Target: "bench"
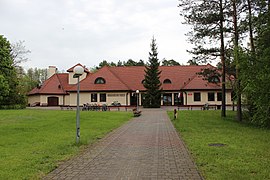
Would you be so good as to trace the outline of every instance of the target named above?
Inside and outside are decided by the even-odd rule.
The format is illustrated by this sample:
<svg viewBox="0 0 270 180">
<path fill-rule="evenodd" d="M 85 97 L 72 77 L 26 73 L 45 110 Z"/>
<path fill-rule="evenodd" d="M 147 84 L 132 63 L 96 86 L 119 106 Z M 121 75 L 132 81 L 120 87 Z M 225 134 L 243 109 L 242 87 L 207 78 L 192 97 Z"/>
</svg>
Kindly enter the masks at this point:
<svg viewBox="0 0 270 180">
<path fill-rule="evenodd" d="M 69 106 L 60 105 L 61 110 L 66 110 L 64 109 L 68 110 L 72 110 L 72 108 L 73 107 Z"/>
<path fill-rule="evenodd" d="M 134 110 L 133 108 L 133 113 L 134 117 L 139 117 L 141 115 L 141 111 L 137 111 L 136 107 Z"/>
<path fill-rule="evenodd" d="M 201 109 L 204 110 L 214 109 L 215 111 L 217 109 L 217 105 L 211 105 L 206 103 L 206 105 L 205 103 Z"/>
</svg>

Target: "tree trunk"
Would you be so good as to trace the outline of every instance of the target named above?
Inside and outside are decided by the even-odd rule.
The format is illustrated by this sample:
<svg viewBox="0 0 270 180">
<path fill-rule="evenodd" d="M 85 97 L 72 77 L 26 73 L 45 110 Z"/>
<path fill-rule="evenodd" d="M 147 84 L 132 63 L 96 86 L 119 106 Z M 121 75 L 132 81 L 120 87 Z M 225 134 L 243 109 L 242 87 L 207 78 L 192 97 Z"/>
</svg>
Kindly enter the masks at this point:
<svg viewBox="0 0 270 180">
<path fill-rule="evenodd" d="M 242 121 L 242 115 L 241 98 L 241 84 L 239 76 L 240 74 L 239 51 L 239 39 L 238 24 L 237 13 L 236 0 L 233 0 L 233 15 L 234 33 L 234 59 L 236 63 L 236 77 L 237 85 L 236 83 L 237 92 L 236 90 L 237 96 L 237 119 L 238 121 Z"/>
<path fill-rule="evenodd" d="M 220 0 L 220 33 L 221 47 L 220 52 L 221 56 L 222 70 L 222 106 L 221 117 L 226 117 L 226 92 L 225 81 L 226 83 L 225 77 L 226 79 L 225 73 L 226 75 L 225 68 L 226 68 L 225 61 L 225 55 L 224 38 L 224 29 L 223 24 L 224 20 L 223 7 L 222 0 Z"/>
<path fill-rule="evenodd" d="M 252 53 L 255 54 L 255 51 L 254 40 L 252 26 L 252 12 L 251 1 L 249 0 L 247 0 L 248 4 L 248 12 L 249 16 L 248 20 L 249 19 L 248 23 L 249 29 L 250 40 L 251 50 Z"/>
</svg>

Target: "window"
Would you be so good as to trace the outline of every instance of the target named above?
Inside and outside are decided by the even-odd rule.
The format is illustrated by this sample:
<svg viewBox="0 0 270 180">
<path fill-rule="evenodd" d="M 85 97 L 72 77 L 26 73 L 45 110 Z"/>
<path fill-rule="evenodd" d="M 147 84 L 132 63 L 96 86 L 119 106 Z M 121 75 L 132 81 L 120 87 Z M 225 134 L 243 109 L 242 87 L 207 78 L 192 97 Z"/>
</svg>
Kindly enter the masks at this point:
<svg viewBox="0 0 270 180">
<path fill-rule="evenodd" d="M 217 101 L 222 101 L 222 94 L 223 93 L 219 92 L 217 94 Z"/>
<path fill-rule="evenodd" d="M 95 93 L 91 94 L 91 102 L 97 102 L 97 95 L 98 94 Z"/>
<path fill-rule="evenodd" d="M 201 93 L 199 92 L 195 92 L 194 95 L 194 101 L 201 101 Z"/>
<path fill-rule="evenodd" d="M 169 79 L 165 79 L 163 82 L 163 84 L 171 84 L 171 80 Z"/>
<path fill-rule="evenodd" d="M 144 78 L 141 82 L 143 85 L 145 83 L 145 79 Z"/>
<path fill-rule="evenodd" d="M 106 102 L 106 95 L 107 94 L 104 93 L 100 94 L 100 102 Z"/>
<path fill-rule="evenodd" d="M 213 92 L 208 92 L 208 101 L 215 101 L 215 93 Z"/>
<path fill-rule="evenodd" d="M 97 79 L 96 77 L 95 84 L 105 84 L 106 82 L 104 78 L 100 77 L 98 77 Z"/>
<path fill-rule="evenodd" d="M 183 92 L 178 92 L 180 93 L 174 93 L 174 105 L 183 105 L 184 97 L 183 96 Z"/>
</svg>

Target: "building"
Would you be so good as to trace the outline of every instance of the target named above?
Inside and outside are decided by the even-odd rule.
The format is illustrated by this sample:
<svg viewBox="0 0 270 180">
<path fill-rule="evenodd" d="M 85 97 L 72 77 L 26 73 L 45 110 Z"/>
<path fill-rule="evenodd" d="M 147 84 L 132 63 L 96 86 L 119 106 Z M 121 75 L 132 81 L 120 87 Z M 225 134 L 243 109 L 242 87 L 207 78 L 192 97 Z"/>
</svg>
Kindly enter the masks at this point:
<svg viewBox="0 0 270 180">
<path fill-rule="evenodd" d="M 114 102 L 118 102 L 123 106 L 130 106 L 137 105 L 137 97 L 136 90 L 139 90 L 139 105 L 143 105 L 143 100 L 145 89 L 143 85 L 145 70 L 145 66 L 113 67 L 109 67 L 106 66 L 93 73 L 84 67 L 84 72 L 80 79 L 80 104 L 105 104 L 110 105 Z M 163 91 L 161 99 L 161 105 L 167 106 L 182 105 L 194 106 L 199 105 L 203 105 L 207 103 L 215 105 L 221 105 L 221 83 L 212 83 L 205 80 L 201 75 L 197 74 L 202 71 L 202 69 L 207 68 L 212 65 L 191 66 L 160 66 L 161 73 L 160 78 Z M 67 70 L 67 73 L 56 73 L 56 67 L 50 66 L 48 71 L 50 77 L 44 82 L 42 86 L 33 89 L 28 95 L 28 101 L 29 105 L 34 105 L 39 104 L 42 106 L 76 106 L 76 101 L 77 79 L 73 77 L 74 73 L 73 71 L 74 67 L 82 64 L 78 64 Z M 226 93 L 226 104 L 231 106 L 231 89 L 228 89 Z"/>
</svg>

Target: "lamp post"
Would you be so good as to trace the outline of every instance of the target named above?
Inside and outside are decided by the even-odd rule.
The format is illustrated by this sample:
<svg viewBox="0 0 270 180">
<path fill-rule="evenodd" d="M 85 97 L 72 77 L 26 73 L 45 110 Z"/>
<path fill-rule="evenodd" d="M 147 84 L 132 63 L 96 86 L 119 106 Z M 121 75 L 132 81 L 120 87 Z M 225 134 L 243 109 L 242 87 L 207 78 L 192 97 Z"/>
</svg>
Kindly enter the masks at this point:
<svg viewBox="0 0 270 180">
<path fill-rule="evenodd" d="M 79 99 L 80 87 L 80 83 L 79 79 L 82 74 L 83 74 L 84 70 L 85 69 L 81 66 L 76 66 L 73 71 L 74 71 L 74 75 L 73 78 L 77 78 L 77 103 L 76 120 L 76 143 L 79 143 L 80 141 L 80 112 Z"/>
<path fill-rule="evenodd" d="M 136 90 L 137 100 L 137 110 L 138 112 L 139 100 L 139 90 Z"/>
</svg>

